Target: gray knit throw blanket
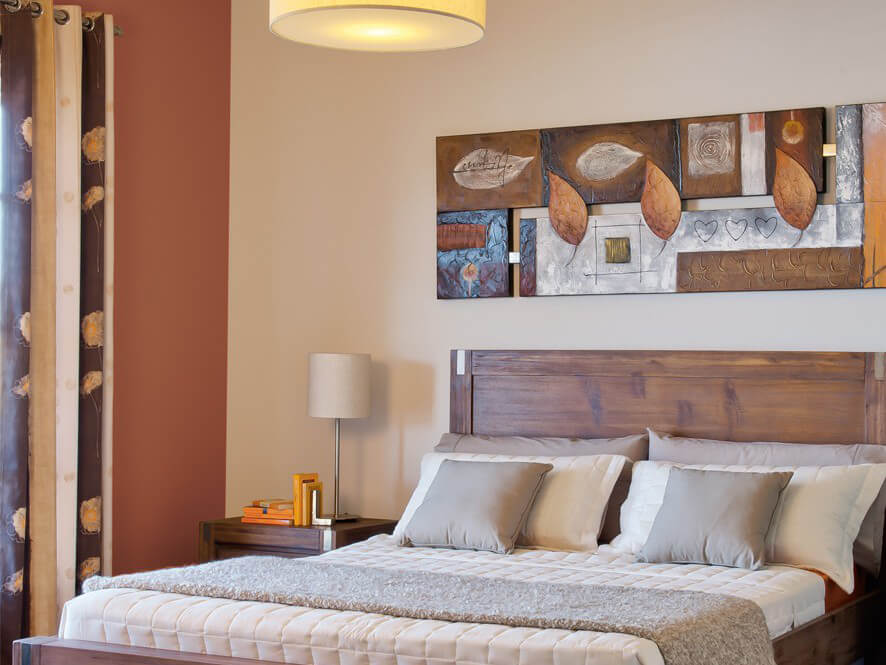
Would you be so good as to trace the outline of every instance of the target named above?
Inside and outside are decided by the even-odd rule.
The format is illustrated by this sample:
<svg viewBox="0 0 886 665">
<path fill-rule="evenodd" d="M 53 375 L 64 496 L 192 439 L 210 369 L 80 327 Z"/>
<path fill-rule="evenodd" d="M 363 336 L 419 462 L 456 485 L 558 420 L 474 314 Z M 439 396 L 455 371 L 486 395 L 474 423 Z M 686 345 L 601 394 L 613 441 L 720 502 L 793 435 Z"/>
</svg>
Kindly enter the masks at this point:
<svg viewBox="0 0 886 665">
<path fill-rule="evenodd" d="M 83 584 L 86 592 L 116 587 L 246 601 L 256 601 L 332 610 L 355 611 L 408 618 L 631 634 L 656 643 L 667 665 L 774 665 L 773 652 L 763 612 L 754 602 L 730 596 L 692 591 L 536 582 L 410 570 L 392 570 L 325 562 L 321 559 L 288 559 L 273 557 L 243 557 L 195 566 L 111 577 L 93 577 Z"/>
</svg>

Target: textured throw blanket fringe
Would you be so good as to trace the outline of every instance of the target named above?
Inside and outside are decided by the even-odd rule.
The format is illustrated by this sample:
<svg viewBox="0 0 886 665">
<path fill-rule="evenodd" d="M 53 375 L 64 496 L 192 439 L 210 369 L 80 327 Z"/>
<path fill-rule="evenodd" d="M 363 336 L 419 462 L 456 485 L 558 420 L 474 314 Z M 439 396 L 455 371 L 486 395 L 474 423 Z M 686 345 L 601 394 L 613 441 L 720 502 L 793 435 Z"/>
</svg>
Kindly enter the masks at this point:
<svg viewBox="0 0 886 665">
<path fill-rule="evenodd" d="M 410 618 L 629 634 L 656 642 L 667 665 L 774 665 L 773 651 L 762 609 L 751 601 L 730 596 L 693 591 L 649 589 L 603 585 L 586 585 L 523 581 L 412 570 L 392 570 L 325 562 L 321 559 L 287 559 L 272 557 L 245 557 L 200 565 L 113 577 L 93 577 L 83 585 L 86 592 L 117 587 L 246 601 L 257 601 L 332 610 L 355 611 Z"/>
</svg>

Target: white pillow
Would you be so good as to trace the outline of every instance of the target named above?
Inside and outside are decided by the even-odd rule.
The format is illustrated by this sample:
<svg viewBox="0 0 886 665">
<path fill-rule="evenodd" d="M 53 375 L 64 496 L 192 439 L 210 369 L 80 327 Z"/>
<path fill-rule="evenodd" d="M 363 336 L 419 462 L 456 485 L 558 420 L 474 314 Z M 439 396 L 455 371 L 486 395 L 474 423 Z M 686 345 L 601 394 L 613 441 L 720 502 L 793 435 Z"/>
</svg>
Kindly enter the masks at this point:
<svg viewBox="0 0 886 665">
<path fill-rule="evenodd" d="M 854 587 L 853 562 L 853 544 L 866 514 L 886 479 L 886 464 L 814 467 L 772 467 L 725 465 L 676 465 L 672 463 L 643 461 L 635 464 L 628 497 L 622 507 L 621 518 L 622 533 L 611 543 L 619 551 L 637 553 L 645 543 L 662 503 L 670 469 L 674 466 L 689 468 L 742 472 L 753 471 L 793 471 L 794 475 L 782 495 L 766 540 L 766 562 L 815 569 L 827 575 L 844 590 L 851 594 Z"/>
<path fill-rule="evenodd" d="M 398 541 L 402 542 L 404 529 L 422 502 L 444 459 L 498 462 L 516 461 L 550 463 L 554 468 L 545 476 L 517 545 L 571 551 L 594 551 L 598 547 L 597 538 L 601 529 L 609 497 L 628 458 L 620 455 L 599 455 L 566 457 L 520 456 L 456 453 L 428 453 L 422 458 L 420 480 L 410 499 L 393 534 Z"/>
</svg>

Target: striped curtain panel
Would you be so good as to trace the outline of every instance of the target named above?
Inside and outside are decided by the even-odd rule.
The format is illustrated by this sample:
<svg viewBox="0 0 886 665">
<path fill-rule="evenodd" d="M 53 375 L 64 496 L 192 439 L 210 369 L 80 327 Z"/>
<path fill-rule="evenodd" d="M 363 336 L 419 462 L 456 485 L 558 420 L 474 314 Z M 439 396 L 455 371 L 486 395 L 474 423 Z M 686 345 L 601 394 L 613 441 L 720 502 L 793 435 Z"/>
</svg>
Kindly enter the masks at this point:
<svg viewBox="0 0 886 665">
<path fill-rule="evenodd" d="M 110 540 L 113 346 L 113 227 L 114 221 L 113 18 L 109 15 L 82 12 L 80 7 L 44 1 L 41 16 L 25 2 L 18 12 L 0 6 L 0 104 L 2 108 L 0 254 L 0 518 L 4 522 L 0 557 L 0 665 L 11 663 L 11 641 L 32 634 L 54 633 L 62 605 L 79 591 L 83 580 L 98 573 L 110 573 Z"/>
<path fill-rule="evenodd" d="M 92 575 L 110 572 L 111 421 L 112 339 L 114 155 L 113 146 L 113 20 L 110 15 L 82 12 L 78 5 L 58 5 L 70 19 L 56 28 L 56 98 L 57 156 L 56 183 L 58 219 L 56 299 L 57 397 L 58 425 L 56 435 L 57 471 L 57 608 L 81 591 L 82 582 Z"/>
</svg>

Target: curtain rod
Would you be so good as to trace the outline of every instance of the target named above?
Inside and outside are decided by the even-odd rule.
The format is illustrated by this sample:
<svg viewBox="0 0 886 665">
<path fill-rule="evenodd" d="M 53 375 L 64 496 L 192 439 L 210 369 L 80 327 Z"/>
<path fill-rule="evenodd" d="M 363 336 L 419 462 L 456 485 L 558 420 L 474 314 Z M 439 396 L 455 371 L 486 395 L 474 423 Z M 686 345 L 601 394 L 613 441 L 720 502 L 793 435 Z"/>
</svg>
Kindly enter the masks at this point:
<svg viewBox="0 0 886 665">
<path fill-rule="evenodd" d="M 0 4 L 6 7 L 12 14 L 24 8 L 22 0 L 0 0 Z M 55 9 L 53 13 L 55 22 L 60 25 L 66 25 L 70 20 L 70 16 L 67 11 L 60 9 Z M 43 6 L 38 2 L 31 1 L 30 6 L 30 10 L 33 17 L 40 17 L 43 13 Z M 82 26 L 85 31 L 92 31 L 95 27 L 95 21 L 91 18 L 82 18 Z M 120 26 L 114 25 L 114 35 L 119 37 L 123 35 L 123 31 Z"/>
</svg>

